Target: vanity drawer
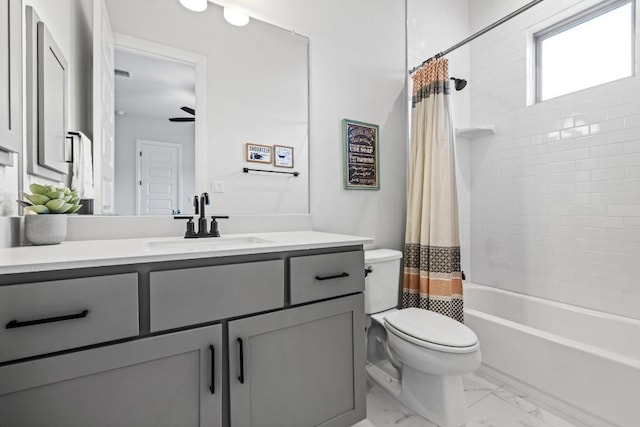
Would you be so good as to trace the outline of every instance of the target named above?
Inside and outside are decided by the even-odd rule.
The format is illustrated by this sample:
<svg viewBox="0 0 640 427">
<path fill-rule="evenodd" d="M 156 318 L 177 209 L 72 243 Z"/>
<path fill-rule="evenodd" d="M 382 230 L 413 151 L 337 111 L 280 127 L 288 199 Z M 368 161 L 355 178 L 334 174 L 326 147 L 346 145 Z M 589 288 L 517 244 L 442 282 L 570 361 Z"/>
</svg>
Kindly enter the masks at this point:
<svg viewBox="0 0 640 427">
<path fill-rule="evenodd" d="M 0 362 L 84 346 L 138 335 L 138 296 L 137 273 L 122 274 L 11 285 L 0 287 Z"/>
<path fill-rule="evenodd" d="M 150 272 L 150 331 L 153 332 L 213 321 L 284 307 L 284 260 L 266 261 L 154 272 Z"/>
<path fill-rule="evenodd" d="M 296 257 L 290 258 L 290 279 L 291 287 L 290 292 L 291 304 L 296 304 L 364 291 L 364 255 L 363 251 L 346 252 Z"/>
</svg>

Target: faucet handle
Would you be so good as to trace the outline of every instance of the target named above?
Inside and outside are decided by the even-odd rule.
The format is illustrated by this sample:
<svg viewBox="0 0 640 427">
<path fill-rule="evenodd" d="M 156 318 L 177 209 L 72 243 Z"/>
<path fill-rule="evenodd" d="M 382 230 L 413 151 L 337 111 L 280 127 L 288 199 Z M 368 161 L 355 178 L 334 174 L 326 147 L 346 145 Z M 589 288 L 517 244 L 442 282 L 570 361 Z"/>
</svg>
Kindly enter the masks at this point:
<svg viewBox="0 0 640 427">
<path fill-rule="evenodd" d="M 199 214 L 199 199 L 197 195 L 195 195 L 193 200 L 194 214 L 197 215 Z"/>
<path fill-rule="evenodd" d="M 186 230 L 184 237 L 187 238 L 191 238 L 196 236 L 195 227 L 192 216 L 174 216 L 174 219 L 187 219 Z"/>
<path fill-rule="evenodd" d="M 216 220 L 217 219 L 227 219 L 230 217 L 228 216 L 219 216 L 213 215 L 212 217 L 211 215 L 212 222 L 211 220 L 210 230 L 209 234 L 213 236 L 214 237 L 220 237 L 220 234 L 218 228 L 218 224 Z"/>
</svg>

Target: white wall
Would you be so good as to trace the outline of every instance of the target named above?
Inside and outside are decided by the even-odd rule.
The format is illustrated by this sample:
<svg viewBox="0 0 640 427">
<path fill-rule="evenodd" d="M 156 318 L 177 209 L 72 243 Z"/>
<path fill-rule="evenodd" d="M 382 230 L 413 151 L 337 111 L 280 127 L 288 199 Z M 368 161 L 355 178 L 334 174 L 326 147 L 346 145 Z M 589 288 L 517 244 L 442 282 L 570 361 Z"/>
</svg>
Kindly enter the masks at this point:
<svg viewBox="0 0 640 427">
<path fill-rule="evenodd" d="M 405 92 L 406 65 L 405 42 L 405 3 L 397 0 L 352 0 L 347 2 L 340 0 L 274 0 L 267 2 L 256 0 L 228 0 L 220 3 L 242 6 L 255 16 L 268 22 L 293 30 L 310 37 L 310 175 L 311 211 L 315 230 L 347 233 L 374 237 L 376 247 L 402 248 L 406 205 L 407 96 Z M 342 180 L 342 137 L 341 121 L 345 118 L 378 124 L 380 128 L 380 167 L 381 187 L 380 191 L 344 190 Z"/>
<path fill-rule="evenodd" d="M 575 5 L 584 6 L 590 2 L 572 1 L 544 2 L 473 42 L 471 49 L 471 119 L 474 124 L 495 124 L 497 131 L 495 136 L 473 141 L 471 163 L 471 241 L 473 281 L 520 292 L 636 318 L 640 316 L 640 217 L 640 77 L 632 77 L 529 106 L 526 105 L 527 69 L 527 32 Z M 498 0 L 475 0 L 471 2 L 471 26 L 477 30 L 522 5 L 526 1 Z"/>
<path fill-rule="evenodd" d="M 155 119 L 125 115 L 115 117 L 115 165 L 115 211 L 117 215 L 136 215 L 136 187 L 137 183 L 136 170 L 137 157 L 136 146 L 136 140 L 140 139 L 178 144 L 182 146 L 182 191 L 181 198 L 184 214 L 193 213 L 192 201 L 197 192 L 195 188 L 195 137 L 193 123 L 173 123 L 166 120 Z"/>
<path fill-rule="evenodd" d="M 407 0 L 408 26 L 407 30 L 408 50 L 408 68 L 410 69 L 420 64 L 425 60 L 466 38 L 470 34 L 469 21 L 469 0 Z M 457 187 L 458 195 L 461 256 L 461 266 L 467 278 L 471 278 L 470 239 L 471 232 L 470 207 L 470 144 L 473 142 L 465 138 L 456 138 Z M 455 50 L 445 57 L 449 60 L 449 73 L 451 77 L 462 78 L 468 81 L 467 87 L 458 93 L 451 84 L 450 100 L 452 121 L 455 128 L 466 128 L 470 126 L 470 87 L 473 83 L 470 74 L 470 53 L 468 45 Z"/>
</svg>

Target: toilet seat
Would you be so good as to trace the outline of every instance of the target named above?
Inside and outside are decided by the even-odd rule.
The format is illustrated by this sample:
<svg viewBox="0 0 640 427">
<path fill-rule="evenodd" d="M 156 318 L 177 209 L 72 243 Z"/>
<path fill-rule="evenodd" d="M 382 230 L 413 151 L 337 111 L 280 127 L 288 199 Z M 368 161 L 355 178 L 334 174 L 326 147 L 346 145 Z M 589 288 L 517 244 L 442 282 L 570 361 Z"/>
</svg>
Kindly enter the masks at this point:
<svg viewBox="0 0 640 427">
<path fill-rule="evenodd" d="M 479 347 L 478 339 L 473 331 L 458 321 L 434 312 L 417 308 L 407 308 L 392 312 L 384 317 L 384 324 L 388 331 L 405 340 L 421 347 L 448 353 L 470 353 L 476 351 Z"/>
</svg>

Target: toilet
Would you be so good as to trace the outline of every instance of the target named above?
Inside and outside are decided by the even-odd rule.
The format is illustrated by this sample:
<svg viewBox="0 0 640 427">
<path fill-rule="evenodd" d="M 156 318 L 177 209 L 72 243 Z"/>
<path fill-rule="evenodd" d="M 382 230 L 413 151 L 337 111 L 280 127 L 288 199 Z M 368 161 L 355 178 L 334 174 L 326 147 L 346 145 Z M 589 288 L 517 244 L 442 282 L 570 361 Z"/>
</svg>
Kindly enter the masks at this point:
<svg viewBox="0 0 640 427">
<path fill-rule="evenodd" d="M 416 413 L 443 427 L 459 427 L 467 422 L 467 405 L 461 376 L 475 371 L 482 362 L 478 338 L 473 331 L 458 321 L 431 311 L 415 308 L 397 309 L 402 252 L 386 249 L 365 251 L 365 312 L 368 316 L 367 345 L 367 375 L 374 381 Z"/>
</svg>

